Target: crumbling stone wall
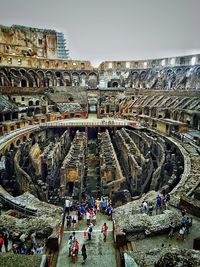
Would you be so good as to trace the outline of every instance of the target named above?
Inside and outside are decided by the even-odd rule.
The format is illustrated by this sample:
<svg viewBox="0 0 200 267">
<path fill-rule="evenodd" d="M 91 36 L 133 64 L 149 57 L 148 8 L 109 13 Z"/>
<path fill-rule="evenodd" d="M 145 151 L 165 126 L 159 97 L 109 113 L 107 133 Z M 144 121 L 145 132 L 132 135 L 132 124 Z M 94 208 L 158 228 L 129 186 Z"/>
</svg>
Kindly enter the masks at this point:
<svg viewBox="0 0 200 267">
<path fill-rule="evenodd" d="M 104 131 L 106 132 L 98 133 L 99 148 L 100 160 L 100 174 L 107 188 L 108 192 L 112 193 L 120 190 L 125 182 L 125 177 L 123 176 L 121 168 L 119 163 L 113 146 L 111 140 L 108 130 Z"/>
<path fill-rule="evenodd" d="M 62 164 L 61 171 L 60 180 L 61 196 L 64 197 L 66 193 L 72 195 L 72 193 L 74 197 L 78 197 L 82 190 L 83 176 L 84 178 L 85 170 L 85 153 L 87 140 L 86 139 L 86 133 L 77 131 L 69 151 Z M 66 192 L 67 186 L 69 186 L 70 182 L 72 186 L 71 189 L 68 188 L 68 192 Z"/>
</svg>

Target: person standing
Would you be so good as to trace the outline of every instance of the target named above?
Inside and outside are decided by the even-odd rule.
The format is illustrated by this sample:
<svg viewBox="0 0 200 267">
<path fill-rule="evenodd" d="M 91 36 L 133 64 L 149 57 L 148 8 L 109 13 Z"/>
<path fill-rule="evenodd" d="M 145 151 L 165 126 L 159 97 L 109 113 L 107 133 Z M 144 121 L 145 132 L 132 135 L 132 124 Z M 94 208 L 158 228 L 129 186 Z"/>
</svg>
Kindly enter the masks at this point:
<svg viewBox="0 0 200 267">
<path fill-rule="evenodd" d="M 7 229 L 5 228 L 3 231 L 3 238 L 4 242 L 5 252 L 8 252 L 8 247 L 9 237 L 9 233 Z"/>
<path fill-rule="evenodd" d="M 93 228 L 93 224 L 91 222 L 90 225 L 89 225 L 87 230 L 88 238 L 89 242 L 91 240 Z"/>
<path fill-rule="evenodd" d="M 2 252 L 2 248 L 4 241 L 2 236 L 0 236 L 0 252 Z"/>
<path fill-rule="evenodd" d="M 103 237 L 104 242 L 106 242 L 107 234 L 108 227 L 105 222 L 102 227 L 101 233 L 102 231 L 103 235 L 104 239 Z"/>
<path fill-rule="evenodd" d="M 72 236 L 70 236 L 68 242 L 68 247 L 69 251 L 68 249 L 69 253 L 69 258 L 71 256 L 71 252 L 73 245 L 73 241 Z"/>
<path fill-rule="evenodd" d="M 83 262 L 81 263 L 85 264 L 87 257 L 86 249 L 85 244 L 83 244 L 82 249 Z"/>
<path fill-rule="evenodd" d="M 70 212 L 70 200 L 69 199 L 65 199 L 65 215 L 67 212 L 68 216 Z"/>
</svg>

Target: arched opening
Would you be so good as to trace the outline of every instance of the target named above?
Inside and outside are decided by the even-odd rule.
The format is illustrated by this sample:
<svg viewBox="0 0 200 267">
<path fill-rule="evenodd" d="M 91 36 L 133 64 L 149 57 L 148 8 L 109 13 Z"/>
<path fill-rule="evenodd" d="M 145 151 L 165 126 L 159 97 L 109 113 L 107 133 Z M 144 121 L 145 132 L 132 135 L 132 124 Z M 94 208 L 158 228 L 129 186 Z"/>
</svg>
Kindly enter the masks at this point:
<svg viewBox="0 0 200 267">
<path fill-rule="evenodd" d="M 38 99 L 36 102 L 36 106 L 39 106 L 40 105 L 40 101 Z"/>
<path fill-rule="evenodd" d="M 34 105 L 32 100 L 31 99 L 28 103 L 29 106 L 33 106 Z"/>
<path fill-rule="evenodd" d="M 118 82 L 117 83 L 116 81 L 112 83 L 112 87 L 114 88 L 118 88 L 119 85 Z"/>
<path fill-rule="evenodd" d="M 195 114 L 193 118 L 193 127 L 194 129 L 198 129 L 199 125 L 200 118 Z"/>
<path fill-rule="evenodd" d="M 13 143 L 10 145 L 10 150 L 14 150 L 15 146 Z"/>
<path fill-rule="evenodd" d="M 75 101 L 73 100 L 75 99 L 71 96 L 67 99 L 71 102 Z"/>
<path fill-rule="evenodd" d="M 68 196 L 72 196 L 74 188 L 74 182 L 68 182 L 67 184 L 66 191 L 68 192 L 66 192 Z"/>
<path fill-rule="evenodd" d="M 24 78 L 22 81 L 21 79 L 21 87 L 27 87 L 27 82 Z"/>
<path fill-rule="evenodd" d="M 16 142 L 16 146 L 19 146 L 20 145 L 20 141 L 19 138 Z"/>
</svg>

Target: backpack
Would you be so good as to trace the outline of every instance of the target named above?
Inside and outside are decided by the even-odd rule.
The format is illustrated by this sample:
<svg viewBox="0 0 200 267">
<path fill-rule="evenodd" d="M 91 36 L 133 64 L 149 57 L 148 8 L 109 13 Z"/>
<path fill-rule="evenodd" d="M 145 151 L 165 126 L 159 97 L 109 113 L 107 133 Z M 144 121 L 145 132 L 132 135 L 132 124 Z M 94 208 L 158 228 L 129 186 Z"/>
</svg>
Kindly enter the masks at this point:
<svg viewBox="0 0 200 267">
<path fill-rule="evenodd" d="M 90 227 L 89 230 L 90 234 L 93 230 L 92 227 Z"/>
</svg>

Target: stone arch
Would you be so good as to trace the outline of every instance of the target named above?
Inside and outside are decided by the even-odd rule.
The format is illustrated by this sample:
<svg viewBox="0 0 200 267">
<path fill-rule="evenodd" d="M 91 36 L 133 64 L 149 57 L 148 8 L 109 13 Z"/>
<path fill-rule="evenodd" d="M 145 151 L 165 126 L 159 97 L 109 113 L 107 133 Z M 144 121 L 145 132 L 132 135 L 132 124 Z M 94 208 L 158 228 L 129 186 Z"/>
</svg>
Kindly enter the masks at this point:
<svg viewBox="0 0 200 267">
<path fill-rule="evenodd" d="M 11 143 L 9 150 L 14 150 L 15 146 L 14 143 Z M 7 152 L 8 152 L 8 151 L 7 150 Z M 5 153 L 6 153 L 6 152 L 5 151 Z"/>
<path fill-rule="evenodd" d="M 27 141 L 27 137 L 28 136 L 24 135 L 22 140 L 24 141 L 22 142 L 26 142 Z"/>
<path fill-rule="evenodd" d="M 55 71 L 55 75 L 57 83 L 57 86 L 63 86 L 64 85 L 62 72 L 60 71 Z"/>
<path fill-rule="evenodd" d="M 137 73 L 139 72 L 133 71 L 131 74 L 131 79 L 133 80 L 137 79 L 139 74 Z"/>
<path fill-rule="evenodd" d="M 19 70 L 19 71 L 21 75 L 21 86 L 24 87 L 33 87 L 34 79 L 31 74 L 27 72 L 28 71 L 22 68 Z M 25 79 L 26 81 L 26 82 L 24 81 Z M 24 85 L 26 86 L 23 86 Z"/>
<path fill-rule="evenodd" d="M 71 74 L 68 72 L 64 71 L 63 74 L 63 78 L 66 86 L 71 86 L 72 84 Z"/>
<path fill-rule="evenodd" d="M 28 105 L 29 106 L 34 106 L 34 104 L 32 100 L 29 100 Z"/>
<path fill-rule="evenodd" d="M 140 75 L 139 76 L 139 77 L 142 82 L 145 78 L 147 74 L 147 72 L 145 71 L 141 71 Z"/>
<path fill-rule="evenodd" d="M 167 119 L 170 119 L 171 117 L 171 111 L 168 109 L 166 109 L 165 112 L 165 116 L 163 116 Z"/>
<path fill-rule="evenodd" d="M 11 83 L 7 76 L 3 71 L 4 70 L 0 70 L 0 86 L 11 86 Z"/>
<path fill-rule="evenodd" d="M 96 73 L 94 72 L 92 72 L 88 74 L 88 86 L 92 88 L 96 88 L 98 84 L 98 78 Z"/>
<path fill-rule="evenodd" d="M 176 109 L 173 113 L 173 120 L 178 120 L 178 111 Z"/>
<path fill-rule="evenodd" d="M 45 75 L 43 71 L 42 70 L 38 70 L 37 73 L 39 79 L 38 83 L 40 88 L 41 86 L 44 87 L 45 85 Z"/>
<path fill-rule="evenodd" d="M 78 72 L 73 72 L 72 75 L 72 85 L 75 86 L 79 86 L 80 82 L 80 76 Z"/>
<path fill-rule="evenodd" d="M 28 69 L 28 73 L 33 77 L 33 87 L 39 87 L 40 86 L 38 73 L 34 70 L 30 69 L 29 71 Z"/>
<path fill-rule="evenodd" d="M 149 115 L 150 111 L 148 106 L 147 106 L 146 107 L 145 106 L 143 111 L 144 115 L 150 116 Z"/>
<path fill-rule="evenodd" d="M 28 87 L 27 84 L 27 80 L 26 79 L 22 79 L 21 82 L 21 87 Z"/>
<path fill-rule="evenodd" d="M 157 113 L 157 110 L 154 106 L 151 110 L 151 117 L 156 117 Z"/>
<path fill-rule="evenodd" d="M 119 82 L 117 81 L 112 81 L 111 87 L 116 88 L 120 87 L 119 86 Z"/>
<path fill-rule="evenodd" d="M 40 105 L 40 100 L 36 100 L 35 105 L 38 106 Z"/>
<path fill-rule="evenodd" d="M 49 87 L 50 86 L 54 86 L 54 75 L 52 71 L 48 70 L 45 72 L 46 84 L 46 86 Z"/>
<path fill-rule="evenodd" d="M 19 139 L 17 139 L 15 144 L 17 145 L 15 146 L 19 146 L 21 142 L 21 140 Z"/>
<path fill-rule="evenodd" d="M 85 72 L 81 72 L 80 75 L 80 85 L 82 86 L 86 86 L 87 80 L 87 73 Z"/>
</svg>

